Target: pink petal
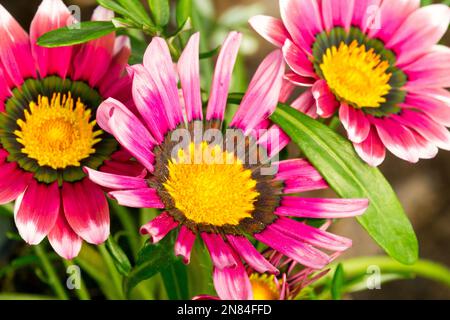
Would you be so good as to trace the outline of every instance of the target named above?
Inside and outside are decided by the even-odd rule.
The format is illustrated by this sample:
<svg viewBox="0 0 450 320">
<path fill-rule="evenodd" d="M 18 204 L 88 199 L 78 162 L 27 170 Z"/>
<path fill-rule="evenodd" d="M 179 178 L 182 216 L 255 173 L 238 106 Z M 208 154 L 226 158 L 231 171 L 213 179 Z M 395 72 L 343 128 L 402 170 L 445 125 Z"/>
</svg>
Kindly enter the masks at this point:
<svg viewBox="0 0 450 320">
<path fill-rule="evenodd" d="M 416 131 L 427 140 L 431 141 L 438 147 L 446 150 L 450 150 L 450 132 L 444 126 L 437 123 L 430 118 L 426 115 L 422 113 L 410 110 L 403 110 L 401 114 L 397 116 L 394 116 L 395 119 L 407 127 L 412 129 Z"/>
<path fill-rule="evenodd" d="M 185 264 L 189 264 L 190 260 L 191 253 L 196 237 L 196 235 L 185 226 L 182 226 L 179 233 L 174 247 L 176 256 L 181 256 L 183 257 L 183 261 Z"/>
<path fill-rule="evenodd" d="M 335 27 L 344 27 L 347 31 L 350 28 L 352 19 L 355 0 L 322 0 L 322 14 L 324 27 L 328 32 Z"/>
<path fill-rule="evenodd" d="M 311 54 L 312 52 L 311 46 L 315 40 L 315 36 L 323 30 L 322 21 L 319 5 L 316 0 L 281 0 L 280 3 L 281 17 L 295 44 L 301 47 L 307 54 Z"/>
<path fill-rule="evenodd" d="M 269 225 L 261 232 L 254 235 L 256 239 L 278 251 L 284 255 L 305 266 L 316 269 L 321 269 L 327 265 L 330 261 L 330 258 L 324 253 L 303 242 L 293 238 L 280 231 L 272 225 Z"/>
<path fill-rule="evenodd" d="M 50 185 L 42 184 L 33 179 L 25 191 L 17 200 L 15 206 L 15 222 L 20 235 L 28 244 L 35 245 L 39 244 L 48 234 L 52 229 L 56 222 L 60 208 L 60 196 L 58 183 L 56 182 Z"/>
<path fill-rule="evenodd" d="M 336 199 L 314 198 L 305 198 L 286 196 L 282 198 L 281 207 L 278 207 L 275 213 L 281 216 L 287 216 L 305 218 L 331 219 L 352 217 L 362 215 L 366 210 L 369 204 L 368 199 Z"/>
<path fill-rule="evenodd" d="M 177 77 L 168 46 L 165 40 L 161 38 L 155 37 L 150 44 L 147 49 L 144 56 L 144 66 L 157 89 L 163 106 L 165 111 L 170 129 L 175 129 L 179 124 L 183 122 L 182 110 L 180 102 L 177 84 Z"/>
<path fill-rule="evenodd" d="M 328 118 L 334 115 L 339 106 L 339 104 L 334 95 L 329 88 L 325 80 L 318 80 L 312 88 L 312 94 L 316 101 L 317 111 L 318 115 L 324 118 Z"/>
<path fill-rule="evenodd" d="M 7 83 L 11 86 L 20 86 L 24 80 L 31 77 L 36 79 L 36 72 L 32 56 L 29 38 L 27 34 L 20 25 L 1 4 L 0 7 L 0 32 L 2 35 L 0 38 L 0 69 L 3 69 L 4 74 L 7 78 Z"/>
<path fill-rule="evenodd" d="M 226 39 L 222 46 L 217 62 L 214 74 L 209 103 L 208 103 L 206 120 L 223 120 L 225 109 L 227 103 L 228 95 L 232 73 L 238 53 L 241 41 L 242 35 L 236 32 L 231 32 Z"/>
<path fill-rule="evenodd" d="M 110 221 L 108 204 L 105 196 L 99 186 L 95 185 L 86 178 L 80 182 L 72 183 L 64 182 L 62 189 L 62 199 L 64 207 L 65 216 L 73 231 L 86 241 L 93 244 L 99 244 L 104 242 L 108 237 L 110 233 Z"/>
<path fill-rule="evenodd" d="M 67 26 L 73 23 L 74 19 L 65 4 L 60 0 L 43 0 L 30 26 L 30 39 L 32 46 L 32 51 L 34 59 L 36 60 L 40 76 L 45 77 L 48 75 L 58 74 L 60 77 L 65 78 L 69 70 L 73 48 L 72 46 L 55 48 L 47 48 L 36 45 L 37 39 L 42 35 L 52 30 Z"/>
<path fill-rule="evenodd" d="M 59 212 L 58 217 L 54 226 L 48 235 L 49 241 L 54 250 L 62 257 L 67 260 L 71 260 L 77 256 L 81 250 L 82 242 L 81 238 L 74 232 L 68 223 L 61 208 Z"/>
<path fill-rule="evenodd" d="M 349 140 L 355 143 L 360 143 L 367 139 L 370 131 L 370 122 L 362 111 L 349 106 L 342 102 L 339 112 L 339 116 L 342 123 L 347 132 Z"/>
<path fill-rule="evenodd" d="M 227 235 L 227 238 L 231 245 L 234 249 L 249 265 L 252 268 L 258 272 L 262 273 L 266 273 L 279 274 L 278 269 L 273 266 L 270 262 L 265 259 L 261 253 L 259 253 L 247 238 L 243 236 L 239 236 Z"/>
<path fill-rule="evenodd" d="M 379 13 L 380 4 L 381 0 L 356 0 L 354 6 L 352 22 L 352 25 L 359 27 L 364 33 L 372 28 L 376 28 L 380 26 L 377 25 L 377 21 Z"/>
<path fill-rule="evenodd" d="M 291 95 L 295 89 L 295 85 L 289 81 L 283 78 L 283 81 L 279 99 L 280 102 L 285 103 L 290 99 Z"/>
<path fill-rule="evenodd" d="M 370 29 L 368 33 L 370 37 L 374 38 L 378 38 L 385 42 L 389 41 L 393 34 L 399 29 L 402 24 L 408 17 L 411 13 L 417 10 L 420 6 L 420 0 L 383 0 L 378 13 L 379 27 L 375 27 Z"/>
<path fill-rule="evenodd" d="M 450 48 L 442 45 L 435 45 L 430 52 L 421 57 L 409 65 L 403 68 L 403 70 L 408 77 L 408 81 L 406 85 L 406 89 L 417 88 L 433 88 L 450 87 L 450 76 L 448 70 L 450 70 Z"/>
<path fill-rule="evenodd" d="M 420 8 L 411 14 L 397 30 L 392 37 L 386 44 L 387 48 L 393 49 L 397 54 L 397 66 L 404 66 L 412 62 L 421 55 L 426 52 L 441 39 L 447 30 L 450 20 L 450 8 L 442 4 L 437 4 Z"/>
<path fill-rule="evenodd" d="M 83 80 L 88 82 L 92 88 L 93 87 L 97 86 L 102 78 L 106 75 L 111 63 L 115 44 L 115 34 L 112 33 L 97 39 L 92 40 L 82 45 L 78 50 L 73 62 L 73 74 L 72 76 L 73 80 Z M 92 17 L 92 21 L 109 21 L 114 17 L 114 13 L 99 6 L 95 10 Z"/>
<path fill-rule="evenodd" d="M 335 235 L 325 231 L 312 227 L 300 222 L 287 218 L 281 217 L 272 225 L 281 232 L 294 238 L 305 242 L 317 247 L 329 250 L 336 251 L 344 251 L 352 246 L 352 241 L 349 239 Z"/>
<path fill-rule="evenodd" d="M 413 134 L 416 142 L 416 144 L 418 151 L 419 157 L 422 159 L 431 159 L 435 158 L 438 153 L 439 149 L 436 146 L 432 141 L 426 139 L 416 132 L 412 131 Z"/>
<path fill-rule="evenodd" d="M 315 78 L 317 77 L 311 62 L 303 51 L 298 47 L 290 40 L 288 39 L 285 43 L 283 47 L 283 54 L 286 61 L 289 66 L 295 73 L 305 77 L 310 77 Z"/>
<path fill-rule="evenodd" d="M 287 135 L 280 127 L 276 125 L 272 125 L 269 129 L 264 132 L 264 134 L 258 139 L 257 143 L 262 146 L 267 150 L 268 157 L 271 158 L 278 154 L 288 145 L 291 140 Z"/>
<path fill-rule="evenodd" d="M 153 171 L 153 166 L 154 156 L 152 152 L 155 142 L 151 135 L 137 117 L 130 112 L 125 106 L 118 101 L 112 98 L 110 98 L 101 104 L 97 112 L 97 121 L 101 127 L 112 134 L 122 146 L 126 148 L 135 158 L 151 172 Z"/>
<path fill-rule="evenodd" d="M 293 72 L 288 72 L 284 75 L 284 79 L 285 79 L 298 86 L 305 87 L 312 87 L 317 80 L 314 78 L 308 77 L 304 77 L 297 74 Z"/>
<path fill-rule="evenodd" d="M 250 25 L 265 39 L 276 46 L 281 48 L 287 39 L 290 39 L 290 35 L 284 26 L 282 20 L 268 16 L 260 15 L 252 17 L 249 21 Z"/>
<path fill-rule="evenodd" d="M 384 161 L 386 154 L 386 150 L 375 129 L 371 127 L 368 137 L 362 142 L 358 144 L 354 144 L 355 149 L 358 154 L 365 162 L 374 167 L 378 166 Z"/>
<path fill-rule="evenodd" d="M 402 107 L 411 108 L 417 108 L 425 113 L 436 122 L 448 127 L 450 126 L 450 94 L 447 90 L 438 88 L 433 88 L 435 89 L 418 90 L 408 93 L 405 101 Z"/>
<path fill-rule="evenodd" d="M 85 167 L 84 166 L 83 170 L 87 175 L 91 181 L 103 187 L 111 189 L 143 189 L 148 187 L 147 180 L 137 177 L 118 175 L 102 172 Z"/>
<path fill-rule="evenodd" d="M 214 268 L 213 275 L 214 286 L 217 293 L 222 300 L 253 300 L 253 293 L 251 284 L 245 268 L 239 260 L 236 267 L 227 267 L 222 269 L 218 268 Z"/>
<path fill-rule="evenodd" d="M 388 150 L 398 157 L 404 160 L 408 161 L 412 163 L 417 163 L 419 159 L 418 151 L 414 137 L 411 131 L 397 122 L 389 118 L 384 119 L 376 119 L 374 123 L 377 129 L 377 131 L 381 140 Z"/>
<path fill-rule="evenodd" d="M 200 86 L 199 52 L 200 34 L 196 33 L 191 37 L 178 62 L 178 71 L 184 98 L 187 117 L 187 121 L 190 122 L 193 120 L 203 120 L 202 109 L 202 104 Z"/>
<path fill-rule="evenodd" d="M 21 170 L 17 168 L 17 163 L 2 163 L 0 166 L 0 205 L 6 204 L 14 200 L 21 194 L 25 191 L 32 178 L 31 174 L 22 172 Z"/>
<path fill-rule="evenodd" d="M 281 51 L 277 50 L 268 55 L 260 65 L 255 74 L 243 99 L 239 108 L 234 116 L 230 126 L 242 129 L 247 134 L 270 115 L 271 115 L 277 106 L 281 89 L 283 76 L 285 68 Z"/>
<path fill-rule="evenodd" d="M 307 90 L 302 94 L 293 102 L 291 104 L 292 107 L 314 119 L 318 118 L 317 109 L 317 105 L 311 90 Z"/>
<path fill-rule="evenodd" d="M 130 190 L 116 191 L 109 192 L 108 195 L 112 198 L 118 201 L 119 204 L 124 206 L 136 208 L 164 208 L 164 205 L 160 199 L 158 195 L 156 190 L 148 187 L 147 188 Z"/>
<path fill-rule="evenodd" d="M 150 243 L 157 243 L 161 240 L 172 230 L 178 226 L 178 222 L 175 221 L 167 212 L 163 212 L 155 218 L 145 225 L 140 228 L 140 233 L 143 235 L 150 235 Z"/>
<path fill-rule="evenodd" d="M 232 249 L 223 239 L 221 235 L 213 233 L 202 232 L 201 236 L 206 246 L 211 257 L 211 259 L 216 269 L 233 268 L 238 267 L 239 260 L 234 255 Z"/>
</svg>

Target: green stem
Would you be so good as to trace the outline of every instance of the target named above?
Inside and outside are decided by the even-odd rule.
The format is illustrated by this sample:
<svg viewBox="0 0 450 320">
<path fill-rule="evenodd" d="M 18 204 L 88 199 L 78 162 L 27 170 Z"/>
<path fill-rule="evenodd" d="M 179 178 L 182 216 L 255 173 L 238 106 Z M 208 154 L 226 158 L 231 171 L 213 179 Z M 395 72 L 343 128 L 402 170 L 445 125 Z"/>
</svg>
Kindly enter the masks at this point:
<svg viewBox="0 0 450 320">
<path fill-rule="evenodd" d="M 380 256 L 376 256 L 374 257 L 361 257 L 347 260 L 342 262 L 346 278 L 349 279 L 366 274 L 369 267 L 372 266 L 376 266 L 380 268 L 381 273 L 386 274 L 413 274 L 417 276 L 435 281 L 447 286 L 450 287 L 450 271 L 448 268 L 441 264 L 426 260 L 420 260 L 412 265 L 404 265 L 388 257 Z M 329 282 L 333 275 L 333 272 L 329 272 L 329 274 L 315 283 L 314 286 L 319 286 Z M 337 264 L 332 264 L 332 270 Z"/>
<path fill-rule="evenodd" d="M 75 292 L 79 299 L 80 300 L 90 300 L 91 298 L 89 293 L 82 278 L 80 278 L 80 287 L 79 289 L 75 289 Z M 67 260 L 63 260 L 66 269 L 70 267 L 71 266 L 76 265 L 72 262 Z"/>
<path fill-rule="evenodd" d="M 135 259 L 140 248 L 140 240 L 139 240 L 137 227 L 135 223 L 131 217 L 130 212 L 126 208 L 119 205 L 114 201 L 110 201 L 110 205 L 115 213 L 116 213 L 118 217 L 126 232 L 129 243 Z"/>
<path fill-rule="evenodd" d="M 34 250 L 39 259 L 44 270 L 47 275 L 49 284 L 52 288 L 59 299 L 64 300 L 68 300 L 69 298 L 57 275 L 57 274 L 46 253 L 41 244 L 34 246 Z"/>
<path fill-rule="evenodd" d="M 120 274 L 119 274 L 109 253 L 105 245 L 106 244 L 102 244 L 98 246 L 100 252 L 109 272 L 110 276 L 112 277 L 113 283 L 121 300 L 124 299 L 123 291 L 122 286 L 122 278 Z"/>
</svg>

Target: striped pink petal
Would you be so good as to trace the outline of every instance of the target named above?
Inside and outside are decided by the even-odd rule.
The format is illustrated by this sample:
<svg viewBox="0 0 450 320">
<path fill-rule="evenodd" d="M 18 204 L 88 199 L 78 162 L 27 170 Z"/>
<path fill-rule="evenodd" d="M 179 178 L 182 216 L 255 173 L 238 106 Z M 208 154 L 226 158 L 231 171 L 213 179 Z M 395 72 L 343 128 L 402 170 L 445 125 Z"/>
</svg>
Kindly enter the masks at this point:
<svg viewBox="0 0 450 320">
<path fill-rule="evenodd" d="M 296 221 L 295 220 L 281 217 L 272 226 L 277 229 L 284 234 L 288 235 L 294 238 L 320 248 L 335 251 L 344 251 L 352 246 L 352 241 L 349 239 L 335 235 L 325 231 L 309 226 L 304 223 Z"/>
<path fill-rule="evenodd" d="M 447 127 L 450 127 L 450 93 L 446 89 L 438 88 L 434 88 L 432 89 L 414 90 L 414 92 L 409 92 L 406 97 L 403 107 L 406 107 L 418 109 L 425 113 L 436 122 L 441 124 Z"/>
<path fill-rule="evenodd" d="M 317 80 L 315 78 L 307 77 L 302 76 L 297 74 L 293 72 L 287 72 L 284 76 L 285 79 L 289 81 L 298 86 L 305 87 L 311 87 L 315 84 Z"/>
<path fill-rule="evenodd" d="M 364 32 L 373 28 L 378 28 L 377 22 L 381 0 L 355 0 L 352 21 L 352 25 L 359 27 Z"/>
<path fill-rule="evenodd" d="M 370 131 L 370 123 L 363 112 L 347 105 L 348 104 L 342 103 L 339 110 L 339 116 L 340 120 L 347 132 L 349 140 L 355 143 L 360 143 L 367 139 Z"/>
<path fill-rule="evenodd" d="M 265 131 L 263 135 L 259 137 L 258 144 L 264 147 L 267 151 L 268 157 L 271 158 L 278 154 L 288 145 L 291 140 L 287 134 L 277 125 L 272 125 L 269 129 Z"/>
<path fill-rule="evenodd" d="M 313 85 L 312 90 L 312 94 L 316 101 L 317 111 L 318 115 L 324 118 L 328 118 L 334 115 L 338 108 L 339 104 L 334 95 L 331 91 L 327 84 L 325 80 L 319 80 Z"/>
<path fill-rule="evenodd" d="M 289 33 L 286 29 L 281 20 L 273 17 L 261 15 L 253 16 L 249 21 L 250 25 L 264 38 L 268 41 L 276 46 L 281 48 L 287 39 L 291 39 Z"/>
<path fill-rule="evenodd" d="M 153 164 L 154 156 L 151 150 L 152 150 L 156 142 L 138 118 L 134 115 L 120 102 L 114 99 L 110 98 L 101 104 L 97 112 L 97 121 L 101 127 L 112 134 L 122 146 L 126 148 L 135 158 L 151 172 L 153 171 Z"/>
<path fill-rule="evenodd" d="M 352 217 L 362 215 L 366 210 L 369 203 L 367 199 L 335 199 L 313 198 L 305 198 L 289 196 L 282 197 L 281 206 L 277 208 L 275 214 L 282 216 L 287 216 L 304 218 L 308 218 L 331 219 Z"/>
<path fill-rule="evenodd" d="M 253 300 L 253 293 L 251 284 L 249 278 L 245 269 L 242 263 L 237 259 L 238 263 L 236 267 L 226 267 L 222 269 L 216 267 L 213 272 L 213 276 L 214 286 L 219 297 L 223 300 Z"/>
<path fill-rule="evenodd" d="M 22 172 L 21 170 L 17 168 L 17 164 L 14 162 L 12 163 L 2 163 L 0 166 L 0 204 L 2 205 L 10 202 L 14 200 L 21 194 L 25 191 L 32 178 L 31 174 Z"/>
<path fill-rule="evenodd" d="M 151 243 L 156 243 L 163 239 L 169 232 L 178 226 L 178 222 L 175 221 L 167 212 L 163 212 L 151 221 L 140 228 L 140 233 L 143 235 L 149 235 Z"/>
<path fill-rule="evenodd" d="M 56 182 L 50 185 L 39 183 L 33 179 L 30 183 L 25 191 L 16 201 L 14 210 L 15 222 L 20 235 L 28 244 L 35 245 L 39 244 L 48 234 L 52 229 L 56 222 L 60 208 L 60 195 L 58 183 Z"/>
<path fill-rule="evenodd" d="M 273 266 L 270 262 L 265 259 L 259 251 L 255 249 L 255 248 L 247 238 L 243 236 L 226 235 L 229 242 L 234 249 L 240 256 L 244 260 L 248 263 L 248 265 L 258 272 L 262 273 L 266 273 L 279 274 L 278 269 Z"/>
<path fill-rule="evenodd" d="M 287 63 L 292 70 L 296 73 L 302 76 L 315 78 L 317 77 L 311 62 L 303 51 L 291 41 L 292 40 L 287 39 L 283 46 L 283 51 L 284 57 Z"/>
<path fill-rule="evenodd" d="M 100 187 L 94 184 L 87 178 L 83 180 L 75 183 L 64 182 L 62 188 L 62 198 L 65 216 L 73 231 L 86 241 L 93 244 L 98 244 L 102 243 L 108 238 L 110 231 L 110 221 L 108 204 L 105 196 Z"/>
<path fill-rule="evenodd" d="M 202 104 L 200 86 L 199 52 L 200 34 L 196 33 L 191 37 L 178 62 L 177 66 L 184 98 L 187 120 L 189 123 L 193 120 L 200 120 L 203 118 L 202 109 Z"/>
<path fill-rule="evenodd" d="M 418 154 L 421 159 L 433 159 L 437 155 L 439 150 L 437 146 L 431 141 L 425 138 L 421 135 L 418 133 L 414 131 L 411 132 L 413 133 L 416 143 L 416 147 L 418 151 Z"/>
<path fill-rule="evenodd" d="M 112 198 L 118 201 L 119 204 L 124 206 L 136 208 L 164 208 L 164 205 L 160 199 L 158 195 L 156 190 L 148 187 L 147 188 L 130 190 L 116 191 L 109 192 L 108 195 Z"/>
<path fill-rule="evenodd" d="M 237 268 L 239 261 L 234 255 L 232 249 L 224 240 L 220 234 L 202 232 L 201 236 L 207 248 L 210 255 L 212 261 L 216 269 L 233 268 Z"/>
<path fill-rule="evenodd" d="M 376 167 L 380 165 L 384 161 L 386 154 L 386 150 L 375 129 L 372 127 L 367 138 L 362 142 L 358 144 L 355 143 L 354 146 L 356 151 L 361 158 L 363 160 L 371 166 Z"/>
<path fill-rule="evenodd" d="M 349 31 L 352 20 L 353 15 L 353 11 L 355 4 L 355 0 L 322 0 L 321 5 L 322 9 L 322 13 L 324 28 L 328 31 L 335 27 L 342 27 Z"/>
<path fill-rule="evenodd" d="M 59 212 L 58 217 L 54 226 L 48 235 L 48 239 L 50 243 L 53 248 L 59 255 L 65 259 L 70 260 L 76 257 L 79 253 L 81 249 L 82 243 L 81 239 L 72 229 L 68 223 L 65 217 L 62 207 Z"/>
<path fill-rule="evenodd" d="M 242 35 L 236 32 L 231 32 L 226 39 L 222 46 L 217 62 L 214 74 L 210 97 L 207 109 L 207 114 L 206 118 L 208 121 L 213 120 L 223 120 L 225 109 L 227 102 L 232 73 L 238 53 L 241 41 Z"/>
<path fill-rule="evenodd" d="M 102 172 L 85 167 L 83 169 L 91 181 L 103 187 L 111 189 L 143 189 L 148 187 L 147 181 L 144 179 L 139 177 L 125 176 Z"/>
<path fill-rule="evenodd" d="M 177 256 L 179 256 L 183 257 L 183 261 L 185 264 L 189 264 L 191 255 L 191 253 L 196 237 L 196 235 L 185 226 L 181 226 L 174 248 L 176 257 Z"/>
<path fill-rule="evenodd" d="M 28 35 L 19 24 L 1 4 L 0 6 L 0 34 L 3 34 L 0 38 L 0 69 L 3 69 L 4 76 L 6 76 L 7 82 L 11 87 L 21 85 L 25 79 L 32 77 L 36 78 L 36 72 L 32 56 L 30 43 Z"/>
<path fill-rule="evenodd" d="M 404 66 L 412 62 L 421 55 L 426 52 L 441 39 L 447 30 L 450 22 L 450 8 L 443 4 L 437 4 L 420 8 L 412 13 L 397 30 L 386 44 L 387 47 L 394 50 L 397 55 L 397 66 Z"/>
<path fill-rule="evenodd" d="M 43 0 L 30 26 L 30 38 L 32 46 L 32 52 L 37 64 L 40 76 L 45 77 L 48 75 L 58 74 L 60 77 L 65 78 L 69 70 L 70 66 L 73 46 L 54 48 L 47 48 L 36 45 L 37 39 L 42 35 L 52 30 L 67 26 L 74 23 L 74 19 L 65 4 L 60 0 Z"/>
<path fill-rule="evenodd" d="M 319 190 L 328 188 L 327 182 L 323 179 L 321 175 L 308 161 L 301 159 L 293 159 L 272 164 L 278 167 L 278 172 L 275 178 L 284 182 L 283 194 L 296 193 L 315 190 Z"/>
<path fill-rule="evenodd" d="M 262 121 L 272 114 L 277 105 L 282 84 L 283 76 L 285 68 L 281 50 L 276 50 L 267 56 L 258 68 L 241 103 L 241 104 L 234 116 L 230 126 L 242 129 L 247 135 Z"/>
<path fill-rule="evenodd" d="M 169 123 L 170 129 L 174 129 L 183 122 L 182 108 L 181 107 L 177 84 L 177 76 L 167 43 L 164 39 L 155 37 L 148 47 L 144 55 L 144 66 L 157 89 Z"/>
<path fill-rule="evenodd" d="M 314 119 L 318 118 L 317 109 L 317 105 L 311 90 L 307 90 L 291 103 L 291 106 L 297 110 L 305 114 Z"/>
</svg>

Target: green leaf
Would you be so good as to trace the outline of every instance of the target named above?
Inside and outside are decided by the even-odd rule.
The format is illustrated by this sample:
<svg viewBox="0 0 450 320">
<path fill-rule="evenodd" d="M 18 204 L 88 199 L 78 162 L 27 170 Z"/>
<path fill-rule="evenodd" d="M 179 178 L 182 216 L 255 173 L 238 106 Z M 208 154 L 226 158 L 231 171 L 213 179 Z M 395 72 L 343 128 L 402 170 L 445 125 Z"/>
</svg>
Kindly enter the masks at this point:
<svg viewBox="0 0 450 320">
<path fill-rule="evenodd" d="M 286 105 L 280 105 L 272 116 L 272 120 L 280 126 L 300 148 L 309 160 L 318 170 L 338 195 L 344 198 L 368 198 L 370 202 L 368 210 L 358 220 L 376 242 L 392 257 L 405 264 L 413 264 L 418 258 L 418 243 L 413 229 L 393 189 L 378 169 L 370 167 L 359 158 L 350 142 L 321 123 L 309 117 Z"/>
<path fill-rule="evenodd" d="M 176 19 L 178 27 L 179 27 L 183 26 L 188 18 L 191 17 L 192 13 L 192 0 L 179 0 L 178 2 L 177 0 L 176 15 Z"/>
<path fill-rule="evenodd" d="M 89 21 L 87 22 L 82 22 L 76 27 L 65 27 L 48 32 L 40 37 L 37 42 L 40 46 L 52 48 L 52 47 L 69 46 L 84 43 L 94 39 L 96 39 L 109 34 L 117 30 L 111 21 Z"/>
<path fill-rule="evenodd" d="M 115 1 L 113 0 L 97 0 L 98 3 L 103 7 L 121 15 L 125 16 L 129 16 L 129 11 Z"/>
<path fill-rule="evenodd" d="M 342 296 L 343 288 L 345 280 L 345 276 L 344 271 L 342 264 L 338 264 L 337 268 L 335 270 L 331 285 L 331 292 L 333 300 L 341 300 Z"/>
<path fill-rule="evenodd" d="M 188 278 L 187 270 L 186 265 L 184 265 L 182 261 L 176 261 L 161 272 L 162 277 L 168 296 L 169 300 L 186 300 L 190 299 L 189 295 Z"/>
<path fill-rule="evenodd" d="M 170 19 L 170 7 L 169 0 L 148 0 L 149 5 L 150 9 L 153 19 L 158 26 L 162 26 L 163 27 L 167 25 L 169 23 Z"/>
<path fill-rule="evenodd" d="M 149 25 L 153 25 L 153 22 L 152 22 L 143 5 L 140 1 L 141 0 L 117 0 L 121 6 L 127 10 L 128 11 L 128 15 L 135 18 L 135 19 L 140 20 L 142 24 Z"/>
<path fill-rule="evenodd" d="M 167 236 L 157 244 L 146 243 L 139 253 L 136 265 L 125 279 L 124 284 L 124 292 L 128 297 L 132 289 L 141 282 L 150 278 L 167 268 L 177 260 L 173 252 L 173 241 L 170 236 Z"/>
<path fill-rule="evenodd" d="M 112 257 L 117 270 L 121 275 L 126 276 L 128 275 L 131 270 L 131 264 L 127 256 L 113 238 L 114 237 L 109 237 L 106 243 L 106 245 Z"/>
</svg>

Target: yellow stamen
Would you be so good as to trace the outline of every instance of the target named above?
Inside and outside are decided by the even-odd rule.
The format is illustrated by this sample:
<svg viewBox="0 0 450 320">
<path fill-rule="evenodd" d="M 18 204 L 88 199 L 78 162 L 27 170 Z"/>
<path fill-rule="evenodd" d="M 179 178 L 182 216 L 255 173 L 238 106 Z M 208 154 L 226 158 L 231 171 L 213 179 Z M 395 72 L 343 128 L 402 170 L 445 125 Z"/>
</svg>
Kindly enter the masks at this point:
<svg viewBox="0 0 450 320">
<path fill-rule="evenodd" d="M 30 109 L 25 111 L 25 119 L 20 119 L 16 121 L 21 130 L 14 131 L 17 137 L 17 141 L 23 145 L 22 152 L 26 154 L 31 158 L 36 160 L 40 166 L 48 166 L 54 169 L 63 169 L 69 166 L 80 166 L 80 161 L 88 157 L 95 152 L 94 145 L 100 141 L 101 130 L 94 131 L 95 121 L 90 121 L 91 115 L 91 110 L 87 108 L 79 99 L 75 102 L 70 93 L 61 97 L 61 93 L 54 93 L 50 101 L 47 96 L 39 96 L 37 103 L 32 101 L 29 105 Z"/>
<path fill-rule="evenodd" d="M 254 300 L 278 300 L 280 296 L 280 292 L 276 285 L 274 275 L 258 274 L 255 273 L 250 275 L 250 282 L 252 287 Z"/>
<path fill-rule="evenodd" d="M 195 145 L 191 143 L 187 149 L 179 149 L 177 156 L 168 162 L 169 177 L 163 185 L 174 201 L 176 207 L 189 219 L 199 224 L 208 224 L 220 227 L 226 225 L 237 225 L 245 218 L 250 218 L 255 207 L 254 203 L 259 195 L 256 189 L 257 182 L 252 178 L 251 171 L 245 168 L 241 161 L 236 158 L 233 154 L 223 150 L 218 146 L 211 146 L 205 143 Z"/>
<path fill-rule="evenodd" d="M 367 51 L 365 45 L 358 46 L 358 42 L 355 39 L 349 46 L 344 43 L 340 44 L 339 48 L 333 47 L 328 49 L 324 55 L 322 64 L 320 66 L 324 77 L 330 88 L 340 99 L 357 107 L 379 107 L 381 103 L 386 102 L 385 95 L 389 93 L 391 87 L 389 83 L 392 73 L 385 73 L 389 67 L 389 61 L 381 61 L 382 57 L 371 49 Z"/>
</svg>

